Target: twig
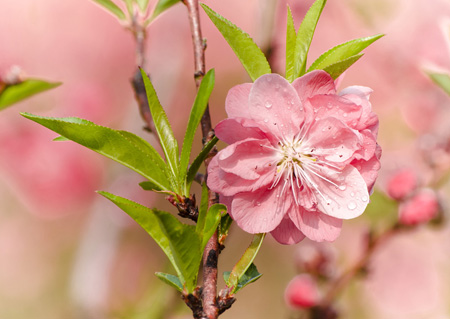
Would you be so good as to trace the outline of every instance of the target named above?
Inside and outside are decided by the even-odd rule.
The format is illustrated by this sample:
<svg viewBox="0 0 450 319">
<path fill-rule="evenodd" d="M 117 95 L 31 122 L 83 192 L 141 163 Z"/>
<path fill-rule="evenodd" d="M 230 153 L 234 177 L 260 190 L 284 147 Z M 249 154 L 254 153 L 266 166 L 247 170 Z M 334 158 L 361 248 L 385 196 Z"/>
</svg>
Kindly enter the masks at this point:
<svg viewBox="0 0 450 319">
<path fill-rule="evenodd" d="M 219 316 L 219 311 L 216 297 L 217 293 L 217 268 L 219 249 L 217 231 L 210 239 L 207 244 L 204 252 L 203 265 L 203 284 L 202 299 L 204 319 L 215 319 Z M 201 31 L 199 15 L 199 9 L 198 0 L 182 0 L 187 7 L 194 49 L 194 54 L 195 70 L 194 75 L 196 86 L 198 88 L 205 73 L 205 54 L 204 56 L 205 47 Z M 204 143 L 208 142 L 214 135 L 208 106 L 201 120 L 201 126 Z M 208 196 L 210 206 L 218 202 L 218 194 L 209 191 Z M 204 161 L 207 168 L 211 158 L 217 153 L 216 148 L 210 152 L 210 156 Z"/>
</svg>

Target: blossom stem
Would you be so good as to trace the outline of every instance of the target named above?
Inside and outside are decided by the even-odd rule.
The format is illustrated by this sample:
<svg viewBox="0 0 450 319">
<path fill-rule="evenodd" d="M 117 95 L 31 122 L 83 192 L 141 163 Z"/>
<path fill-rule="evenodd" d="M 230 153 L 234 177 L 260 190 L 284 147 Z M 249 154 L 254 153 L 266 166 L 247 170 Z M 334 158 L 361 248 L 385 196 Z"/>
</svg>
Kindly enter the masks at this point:
<svg viewBox="0 0 450 319">
<path fill-rule="evenodd" d="M 219 249 L 217 231 L 207 243 L 205 248 L 203 260 L 203 279 L 202 300 L 204 319 L 214 319 L 218 318 L 219 312 L 217 301 L 217 268 Z M 194 76 L 197 89 L 200 85 L 202 79 L 206 72 L 205 65 L 205 45 L 202 36 L 199 14 L 199 9 L 198 0 L 182 0 L 187 8 L 191 31 L 194 50 L 194 59 L 195 69 Z M 201 125 L 203 140 L 204 144 L 214 137 L 208 105 L 201 119 Z M 215 192 L 208 191 L 209 205 L 210 206 L 218 202 L 218 196 Z M 210 156 L 204 161 L 207 168 L 211 159 L 216 153 L 216 148 L 210 152 Z"/>
</svg>

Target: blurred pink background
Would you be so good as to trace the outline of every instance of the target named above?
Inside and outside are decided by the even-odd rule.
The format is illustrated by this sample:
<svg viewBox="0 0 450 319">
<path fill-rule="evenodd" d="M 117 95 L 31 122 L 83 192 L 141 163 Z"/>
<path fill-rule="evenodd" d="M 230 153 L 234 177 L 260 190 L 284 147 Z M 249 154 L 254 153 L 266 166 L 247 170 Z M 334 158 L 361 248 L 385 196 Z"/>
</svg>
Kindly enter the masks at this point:
<svg viewBox="0 0 450 319">
<path fill-rule="evenodd" d="M 150 237 L 122 212 L 94 191 L 106 190 L 151 206 L 161 206 L 172 211 L 162 196 L 142 191 L 137 184 L 143 180 L 139 175 L 74 143 L 51 141 L 57 135 L 21 117 L 19 111 L 48 116 L 78 116 L 112 128 L 132 131 L 156 145 L 154 137 L 144 131 L 130 84 L 135 67 L 134 44 L 131 34 L 112 16 L 92 1 L 23 0 L 0 2 L 0 73 L 17 64 L 30 76 L 64 83 L 60 87 L 20 103 L 0 113 L 0 318 L 10 319 L 147 318 L 190 318 L 190 313 L 171 289 L 160 283 L 153 273 L 169 268 L 162 253 Z M 354 38 L 383 33 L 387 35 L 365 51 L 366 55 L 346 73 L 341 86 L 362 85 L 373 88 L 372 103 L 380 118 L 380 144 L 383 148 L 383 165 L 377 187 L 384 190 L 387 177 L 397 170 L 408 166 L 418 172 L 424 184 L 433 177 L 427 162 L 435 161 L 440 173 L 449 169 L 450 160 L 445 146 L 450 137 L 450 98 L 427 78 L 422 70 L 433 68 L 449 70 L 450 2 L 441 0 L 329 0 L 322 15 L 310 52 L 310 63 L 321 53 L 335 45 Z M 450 318 L 448 278 L 450 274 L 449 226 L 445 225 L 439 229 L 426 227 L 395 237 L 375 254 L 368 280 L 352 283 L 338 303 L 344 318 L 410 319 L 421 318 L 437 319 Z M 157 19 L 149 28 L 147 46 L 147 69 L 179 139 L 183 136 L 189 110 L 194 98 L 193 57 L 189 26 L 185 6 L 177 4 Z M 292 313 L 284 303 L 283 295 L 287 282 L 296 275 L 295 257 L 304 243 L 290 247 L 277 245 L 270 237 L 255 262 L 264 277 L 238 294 L 236 303 L 222 318 L 288 318 Z M 297 26 L 312 1 L 238 0 L 220 1 L 206 0 L 206 4 L 245 30 L 264 48 L 273 47 L 272 63 L 274 72 L 283 72 L 286 3 L 290 3 Z M 224 99 L 228 90 L 234 85 L 250 81 L 239 61 L 207 17 L 202 13 L 203 33 L 209 44 L 206 52 L 207 68 L 216 68 L 216 85 L 210 105 L 214 124 L 225 117 Z M 359 255 L 361 235 L 372 222 L 367 216 L 344 224 L 341 238 L 334 243 L 324 244 L 335 252 L 337 265 L 346 266 Z M 221 257 L 219 271 L 229 271 L 251 238 L 234 227 L 231 237 Z M 444 182 L 440 195 L 444 206 L 448 204 L 449 184 Z M 384 211 L 379 211 L 379 218 L 393 219 Z"/>
</svg>

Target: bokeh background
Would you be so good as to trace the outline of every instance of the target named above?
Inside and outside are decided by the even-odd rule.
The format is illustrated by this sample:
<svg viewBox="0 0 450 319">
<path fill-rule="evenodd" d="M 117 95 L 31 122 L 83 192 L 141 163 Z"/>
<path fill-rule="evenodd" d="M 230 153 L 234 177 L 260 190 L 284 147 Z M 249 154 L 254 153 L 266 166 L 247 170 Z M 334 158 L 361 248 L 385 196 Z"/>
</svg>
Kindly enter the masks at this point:
<svg viewBox="0 0 450 319">
<path fill-rule="evenodd" d="M 144 131 L 130 84 L 135 67 L 134 42 L 130 32 L 114 17 L 90 0 L 1 0 L 0 5 L 0 74 L 16 64 L 29 76 L 63 82 L 62 86 L 18 104 L 0 113 L 0 318 L 17 319 L 190 318 L 189 312 L 172 288 L 165 286 L 153 275 L 155 271 L 170 270 L 162 253 L 149 236 L 117 208 L 94 191 L 103 190 L 127 197 L 149 206 L 159 206 L 174 211 L 161 196 L 142 191 L 137 184 L 142 180 L 137 174 L 72 142 L 52 142 L 55 134 L 21 117 L 19 111 L 49 116 L 78 116 L 106 126 L 132 131 L 157 145 L 153 136 Z M 450 167 L 449 144 L 450 138 L 450 98 L 427 78 L 424 70 L 449 70 L 450 2 L 443 0 L 329 0 L 322 15 L 310 52 L 310 61 L 332 46 L 354 38 L 382 33 L 387 35 L 367 49 L 365 56 L 346 72 L 340 87 L 357 84 L 373 88 L 372 103 L 380 118 L 379 142 L 383 149 L 382 168 L 376 187 L 382 193 L 389 175 L 403 167 L 415 170 L 423 186 Z M 423 227 L 394 237 L 374 254 L 367 277 L 351 284 L 337 303 L 343 318 L 412 319 L 450 319 L 450 227 L 445 223 L 439 227 Z M 146 66 L 178 138 L 182 138 L 195 91 L 192 46 L 186 8 L 178 3 L 158 18 L 148 29 Z M 255 262 L 264 277 L 238 294 L 238 300 L 222 318 L 288 318 L 296 313 L 285 305 L 283 294 L 287 283 L 296 274 L 298 258 L 307 242 L 291 247 L 281 246 L 268 237 Z M 232 0 L 224 1 L 204 0 L 206 4 L 248 32 L 262 48 L 271 52 L 270 59 L 275 72 L 283 73 L 286 3 L 291 6 L 297 28 L 312 0 Z M 202 27 L 208 46 L 206 53 L 207 68 L 216 68 L 216 85 L 210 105 L 214 124 L 225 117 L 224 102 L 227 91 L 234 85 L 250 81 L 237 58 L 207 17 L 202 13 Z M 396 220 L 396 212 L 379 197 L 373 199 L 369 213 L 353 221 L 345 222 L 341 237 L 334 243 L 322 244 L 334 256 L 337 273 L 353 262 L 360 254 L 364 234 L 375 222 Z M 220 259 L 220 271 L 229 271 L 252 238 L 234 227 L 226 248 Z M 444 180 L 439 193 L 444 209 L 448 206 L 449 186 Z M 440 169 L 430 171 L 430 161 Z M 197 150 L 201 143 L 198 135 Z"/>
</svg>

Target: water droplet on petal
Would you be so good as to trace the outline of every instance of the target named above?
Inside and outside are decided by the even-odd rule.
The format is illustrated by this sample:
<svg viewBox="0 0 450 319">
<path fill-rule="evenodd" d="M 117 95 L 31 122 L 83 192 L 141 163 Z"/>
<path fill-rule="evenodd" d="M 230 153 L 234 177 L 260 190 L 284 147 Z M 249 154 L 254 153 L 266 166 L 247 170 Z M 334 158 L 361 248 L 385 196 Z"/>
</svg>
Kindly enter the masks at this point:
<svg viewBox="0 0 450 319">
<path fill-rule="evenodd" d="M 353 210 L 356 209 L 357 206 L 354 202 L 350 202 L 347 206 L 349 210 Z"/>
<path fill-rule="evenodd" d="M 261 206 L 261 203 L 259 202 L 256 203 L 257 206 Z"/>
<path fill-rule="evenodd" d="M 267 123 L 268 123 L 268 119 L 264 119 L 264 122 Z"/>
<path fill-rule="evenodd" d="M 351 194 L 351 197 L 353 197 L 355 196 L 354 192 L 351 192 L 350 196 Z"/>
<path fill-rule="evenodd" d="M 349 114 L 345 113 L 344 112 L 343 117 L 347 117 L 348 115 Z"/>
<path fill-rule="evenodd" d="M 343 185 L 339 186 L 339 189 L 343 191 L 346 190 L 346 185 Z"/>
<path fill-rule="evenodd" d="M 365 202 L 368 200 L 367 196 L 362 196 L 361 199 L 364 203 Z"/>
<path fill-rule="evenodd" d="M 266 101 L 264 105 L 265 105 L 265 107 L 269 109 L 270 108 L 271 108 L 273 104 L 272 103 L 272 102 L 268 100 L 269 101 Z"/>
</svg>

